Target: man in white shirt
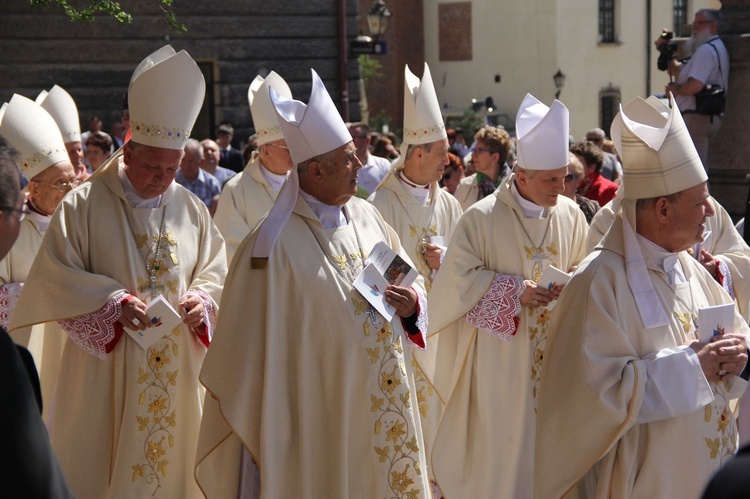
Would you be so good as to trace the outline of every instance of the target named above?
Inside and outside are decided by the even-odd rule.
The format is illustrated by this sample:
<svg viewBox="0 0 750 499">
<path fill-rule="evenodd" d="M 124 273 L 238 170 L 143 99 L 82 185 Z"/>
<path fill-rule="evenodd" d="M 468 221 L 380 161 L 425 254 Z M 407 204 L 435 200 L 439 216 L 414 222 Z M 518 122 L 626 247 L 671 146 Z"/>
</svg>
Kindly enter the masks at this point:
<svg viewBox="0 0 750 499">
<path fill-rule="evenodd" d="M 388 172 L 390 168 L 390 160 L 370 154 L 369 149 L 371 142 L 370 127 L 364 123 L 356 123 L 349 126 L 349 129 L 356 148 L 356 153 L 363 165 L 358 177 L 358 185 L 366 191 L 367 195 L 372 194 L 378 185 Z"/>
</svg>

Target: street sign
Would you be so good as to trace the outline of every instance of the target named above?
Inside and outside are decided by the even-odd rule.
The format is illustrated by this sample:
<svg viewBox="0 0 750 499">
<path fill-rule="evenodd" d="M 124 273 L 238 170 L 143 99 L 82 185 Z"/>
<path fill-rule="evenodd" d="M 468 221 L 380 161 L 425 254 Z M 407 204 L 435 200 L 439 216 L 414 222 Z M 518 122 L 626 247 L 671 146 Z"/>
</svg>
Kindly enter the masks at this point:
<svg viewBox="0 0 750 499">
<path fill-rule="evenodd" d="M 350 43 L 350 48 L 351 54 L 356 55 L 362 54 L 385 55 L 387 52 L 387 45 L 385 41 L 376 41 L 352 40 Z"/>
</svg>

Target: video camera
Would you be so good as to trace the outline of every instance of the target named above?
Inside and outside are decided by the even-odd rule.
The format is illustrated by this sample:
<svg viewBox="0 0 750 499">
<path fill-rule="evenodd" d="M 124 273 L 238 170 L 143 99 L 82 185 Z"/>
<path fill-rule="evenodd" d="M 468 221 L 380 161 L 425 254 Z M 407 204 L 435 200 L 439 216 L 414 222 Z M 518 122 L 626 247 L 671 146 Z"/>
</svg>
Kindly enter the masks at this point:
<svg viewBox="0 0 750 499">
<path fill-rule="evenodd" d="M 657 63 L 658 70 L 663 71 L 667 71 L 670 61 L 675 58 L 675 55 L 678 49 L 677 42 L 673 41 L 674 32 L 663 30 L 661 36 L 662 39 L 666 40 L 666 43 L 657 44 L 657 49 L 660 53 Z"/>
</svg>

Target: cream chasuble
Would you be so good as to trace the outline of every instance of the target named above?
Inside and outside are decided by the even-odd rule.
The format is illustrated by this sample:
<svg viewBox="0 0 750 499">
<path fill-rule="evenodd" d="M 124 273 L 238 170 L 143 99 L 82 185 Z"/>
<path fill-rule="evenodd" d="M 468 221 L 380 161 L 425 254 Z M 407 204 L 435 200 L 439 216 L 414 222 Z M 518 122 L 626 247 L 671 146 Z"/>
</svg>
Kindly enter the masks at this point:
<svg viewBox="0 0 750 499">
<path fill-rule="evenodd" d="M 587 223 L 578 205 L 560 195 L 557 205 L 548 209 L 547 217 L 539 219 L 527 218 L 510 190 L 512 175 L 495 193 L 475 203 L 464 215 L 455 231 L 452 242 L 430 296 L 430 317 L 427 352 L 433 352 L 434 366 L 424 365 L 446 407 L 438 428 L 431 458 L 433 473 L 447 498 L 526 498 L 532 495 L 534 435 L 540 372 L 551 313 L 542 307 L 517 307 L 520 311 L 515 334 L 506 341 L 471 325 L 463 317 L 494 289 L 497 275 L 520 276 L 515 279 L 537 280 L 549 264 L 568 272 L 583 259 Z M 505 289 L 500 299 L 493 297 L 495 316 L 509 315 L 503 304 L 517 299 L 521 291 Z"/>
<path fill-rule="evenodd" d="M 55 395 L 47 421 L 51 440 L 71 490 L 80 498 L 148 497 L 183 498 L 201 497 L 192 475 L 204 393 L 197 379 L 206 348 L 185 325 L 181 325 L 145 351 L 125 333 L 103 361 L 83 349 L 76 341 L 104 336 L 104 329 L 79 330 L 65 345 Z M 98 312 L 123 291 L 137 296 L 146 303 L 151 299 L 144 258 L 158 262 L 155 287 L 179 311 L 178 301 L 189 289 L 205 293 L 215 309 L 226 272 L 225 246 L 203 203 L 174 182 L 163 195 L 159 209 L 133 209 L 126 200 L 118 174 L 118 157 L 109 162 L 97 176 L 68 194 L 55 212 L 12 319 L 11 328 L 78 317 Z M 160 255 L 153 255 L 164 213 Z M 109 324 L 117 318 L 113 312 Z"/>
<path fill-rule="evenodd" d="M 252 232 L 237 251 L 232 273 L 227 279 L 218 332 L 201 371 L 201 381 L 213 397 L 207 397 L 197 460 L 196 477 L 207 498 L 237 498 L 240 455 L 243 444 L 260 467 L 261 498 L 429 498 L 422 436 L 410 364 L 412 349 L 398 317 L 390 325 L 376 312 L 368 313 L 368 304 L 349 282 L 362 267 L 364 254 L 382 240 L 408 261 L 395 233 L 370 204 L 353 197 L 345 206 L 349 224 L 326 230 L 300 195 L 293 212 L 283 229 L 263 269 L 252 269 L 251 256 L 258 231 Z M 332 262 L 343 272 L 345 279 L 334 269 Z M 414 288 L 423 288 L 419 277 Z"/>
<path fill-rule="evenodd" d="M 444 236 L 444 245 L 447 247 L 462 214 L 460 205 L 453 196 L 439 188 L 436 181 L 431 184 L 426 204 L 420 203 L 399 178 L 403 170 L 398 170 L 389 175 L 385 183 L 373 193 L 369 200 L 378 210 L 386 221 L 397 233 L 407 254 L 415 264 L 418 271 L 423 278 L 428 294 L 431 288 L 433 271 L 426 262 L 422 248 L 424 242 L 429 242 L 432 236 Z M 419 350 L 414 352 L 413 360 L 414 374 L 427 455 L 429 456 L 432 443 L 443 408 L 442 403 L 420 366 L 420 358 L 431 353 Z M 434 477 L 430 471 L 430 478 Z"/>
<path fill-rule="evenodd" d="M 59 368 L 60 360 L 67 337 L 56 322 L 15 330 L 11 336 L 16 343 L 28 348 L 33 357 L 39 375 L 44 409 L 44 413 L 48 413 Z M 33 215 L 29 215 L 21 223 L 18 239 L 7 255 L 0 262 L 0 283 L 8 288 L 10 296 L 3 299 L 0 308 L 9 315 L 5 320 L 6 327 L 12 314 L 17 299 L 22 289 L 20 285 L 25 282 L 32 264 L 41 244 L 43 235 Z"/>
<path fill-rule="evenodd" d="M 641 424 L 636 421 L 642 408 L 648 377 L 644 357 L 664 349 L 673 349 L 689 344 L 697 338 L 692 319 L 699 308 L 731 302 L 725 291 L 684 251 L 678 256 L 687 282 L 669 286 L 662 271 L 649 268 L 649 274 L 659 300 L 668 312 L 669 325 L 645 330 L 625 273 L 622 219 L 619 215 L 602 243 L 602 249 L 593 253 L 584 261 L 562 293 L 549 329 L 548 351 L 542 377 L 536 452 L 535 496 L 540 499 L 555 497 L 612 497 L 697 498 L 714 472 L 737 451 L 737 430 L 729 402 L 743 393 L 747 383 L 738 377 L 726 382 L 710 383 L 714 397 L 711 403 L 689 413 Z M 750 332 L 740 315 L 735 313 L 735 332 L 746 335 Z M 684 394 L 685 399 L 693 400 L 696 394 Z"/>
<path fill-rule="evenodd" d="M 260 168 L 260 156 L 254 152 L 252 159 L 241 173 L 235 176 L 226 183 L 222 191 L 214 218 L 215 223 L 225 240 L 227 251 L 227 263 L 231 263 L 234 254 L 242 241 L 271 208 L 277 196 L 265 178 Z"/>
</svg>

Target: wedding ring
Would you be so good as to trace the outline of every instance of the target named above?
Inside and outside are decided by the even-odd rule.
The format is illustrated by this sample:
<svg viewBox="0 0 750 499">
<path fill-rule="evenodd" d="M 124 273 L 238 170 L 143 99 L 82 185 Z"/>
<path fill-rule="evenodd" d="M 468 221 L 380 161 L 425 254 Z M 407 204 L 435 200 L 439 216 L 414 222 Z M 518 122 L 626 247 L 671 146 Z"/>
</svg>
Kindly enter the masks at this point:
<svg viewBox="0 0 750 499">
<path fill-rule="evenodd" d="M 727 374 L 729 372 L 726 370 L 721 370 L 717 373 L 719 376 L 723 376 Z"/>
<path fill-rule="evenodd" d="M 131 324 L 136 327 L 137 327 L 141 324 L 139 320 L 140 319 L 134 318 L 131 320 Z"/>
<path fill-rule="evenodd" d="M 540 305 L 539 304 L 538 300 L 534 299 L 533 302 L 534 305 L 536 306 Z"/>
</svg>

